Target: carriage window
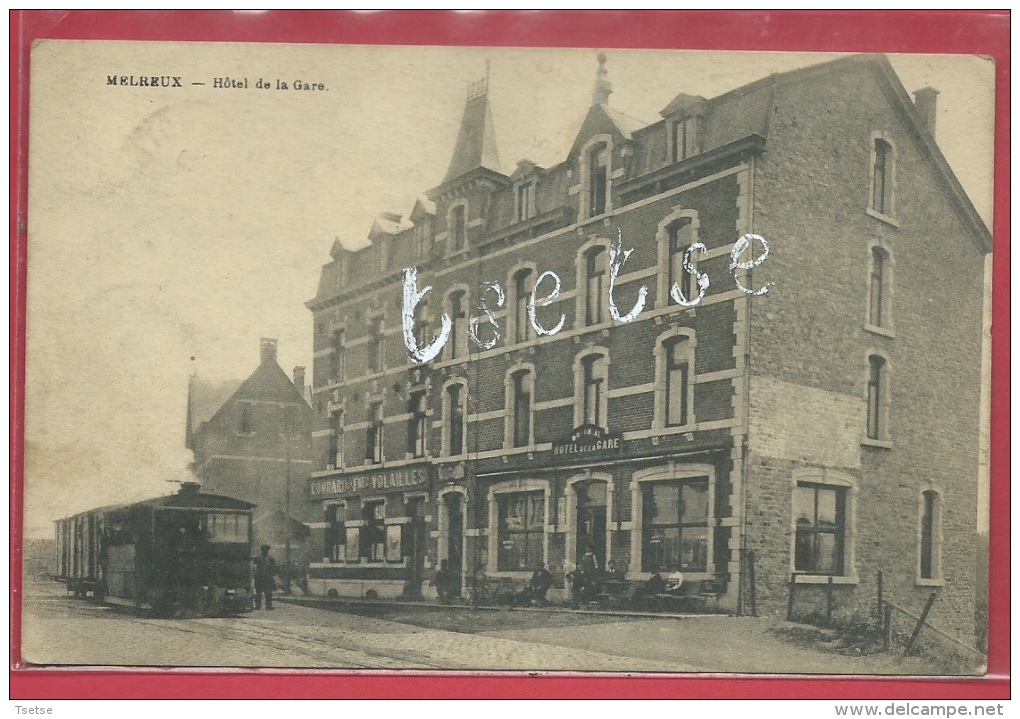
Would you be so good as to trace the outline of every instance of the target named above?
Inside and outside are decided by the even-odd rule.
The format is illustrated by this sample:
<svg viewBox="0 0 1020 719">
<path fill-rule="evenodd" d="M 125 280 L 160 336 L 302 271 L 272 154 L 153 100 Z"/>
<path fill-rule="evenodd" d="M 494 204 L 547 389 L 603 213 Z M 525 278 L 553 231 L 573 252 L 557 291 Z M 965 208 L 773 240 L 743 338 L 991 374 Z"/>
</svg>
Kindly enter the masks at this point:
<svg viewBox="0 0 1020 719">
<path fill-rule="evenodd" d="M 246 543 L 248 539 L 248 523 L 246 515 L 233 513 L 208 513 L 205 519 L 206 530 L 210 541 L 217 543 Z"/>
</svg>

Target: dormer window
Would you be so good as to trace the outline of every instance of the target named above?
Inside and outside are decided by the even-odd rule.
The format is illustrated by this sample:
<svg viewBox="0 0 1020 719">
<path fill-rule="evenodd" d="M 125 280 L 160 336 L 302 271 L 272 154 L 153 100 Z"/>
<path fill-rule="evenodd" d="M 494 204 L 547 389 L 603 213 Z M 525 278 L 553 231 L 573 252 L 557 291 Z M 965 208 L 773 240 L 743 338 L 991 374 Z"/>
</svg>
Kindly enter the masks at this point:
<svg viewBox="0 0 1020 719">
<path fill-rule="evenodd" d="M 534 182 L 524 182 L 517 186 L 516 191 L 516 218 L 517 222 L 522 222 L 528 219 L 534 215 Z"/>
<path fill-rule="evenodd" d="M 432 248 L 433 236 L 433 226 L 431 217 L 425 216 L 414 228 L 414 235 L 417 257 L 423 257 L 429 254 Z"/>
<path fill-rule="evenodd" d="M 696 117 L 688 117 L 672 123 L 672 158 L 674 162 L 682 161 L 698 153 L 698 136 L 697 127 L 698 123 Z"/>
</svg>

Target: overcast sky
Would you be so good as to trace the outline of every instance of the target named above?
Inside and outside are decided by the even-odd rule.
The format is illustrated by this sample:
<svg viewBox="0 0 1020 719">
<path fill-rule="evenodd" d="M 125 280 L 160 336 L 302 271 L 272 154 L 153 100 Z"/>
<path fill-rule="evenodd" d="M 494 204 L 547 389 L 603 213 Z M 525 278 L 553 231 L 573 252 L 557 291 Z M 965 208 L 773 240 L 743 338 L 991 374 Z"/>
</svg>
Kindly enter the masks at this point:
<svg viewBox="0 0 1020 719">
<path fill-rule="evenodd" d="M 364 245 L 374 217 L 385 210 L 408 215 L 417 195 L 440 183 L 450 161 L 468 85 L 484 76 L 486 60 L 491 62 L 490 95 L 502 168 L 508 175 L 523 157 L 547 167 L 564 159 L 590 103 L 597 51 L 204 44 L 45 42 L 34 48 L 31 60 L 26 506 L 26 536 L 49 536 L 54 518 L 102 504 L 131 501 L 175 490 L 191 458 L 183 439 L 188 375 L 210 379 L 245 378 L 257 366 L 259 337 L 279 337 L 279 361 L 288 374 L 295 365 L 311 366 L 312 317 L 303 304 L 315 294 L 319 271 L 335 238 L 351 249 Z M 613 107 L 650 124 L 678 92 L 711 97 L 766 75 L 836 57 L 821 55 L 610 50 L 607 57 Z M 990 60 L 956 56 L 891 56 L 908 92 L 929 84 L 940 90 L 937 140 L 986 222 L 991 218 L 993 70 Z M 180 76 L 182 88 L 109 87 L 107 75 Z M 325 84 L 326 91 L 275 90 L 276 80 Z M 215 77 L 248 79 L 248 89 L 214 89 Z M 269 80 L 273 90 L 256 89 L 259 78 Z"/>
</svg>

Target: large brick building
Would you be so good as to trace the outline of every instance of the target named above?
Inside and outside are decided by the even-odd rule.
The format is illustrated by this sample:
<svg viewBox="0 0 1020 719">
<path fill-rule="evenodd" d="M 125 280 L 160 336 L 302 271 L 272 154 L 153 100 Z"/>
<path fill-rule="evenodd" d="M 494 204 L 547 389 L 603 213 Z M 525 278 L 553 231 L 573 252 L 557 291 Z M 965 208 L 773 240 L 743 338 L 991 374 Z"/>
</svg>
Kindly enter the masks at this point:
<svg viewBox="0 0 1020 719">
<path fill-rule="evenodd" d="M 314 300 L 314 441 L 318 462 L 309 484 L 314 547 L 324 548 L 308 574 L 312 592 L 360 596 L 414 594 L 442 559 L 462 578 L 477 568 L 524 582 L 536 561 L 546 562 L 564 592 L 564 577 L 589 550 L 601 567 L 611 561 L 638 580 L 655 568 L 722 582 L 722 606 L 739 611 L 750 597 L 749 558 L 753 554 L 757 610 L 783 611 L 793 590 L 797 614 L 807 613 L 830 597 L 838 613 L 866 613 L 875 601 L 875 573 L 883 571 L 886 594 L 912 605 L 939 587 L 934 622 L 968 634 L 973 628 L 983 269 L 992 238 L 933 140 L 937 91 L 925 87 L 911 100 L 885 57 L 860 56 L 774 75 L 711 99 L 680 94 L 645 126 L 610 107 L 605 58 L 601 57 L 590 109 L 566 158 L 549 168 L 522 159 L 511 174 L 501 172 L 485 81 L 470 89 L 453 157 L 443 182 L 417 200 L 408 218 L 382 214 L 370 232 L 371 245 L 354 252 L 335 242 Z M 405 268 L 414 267 L 418 294 L 404 291 Z"/>
</svg>

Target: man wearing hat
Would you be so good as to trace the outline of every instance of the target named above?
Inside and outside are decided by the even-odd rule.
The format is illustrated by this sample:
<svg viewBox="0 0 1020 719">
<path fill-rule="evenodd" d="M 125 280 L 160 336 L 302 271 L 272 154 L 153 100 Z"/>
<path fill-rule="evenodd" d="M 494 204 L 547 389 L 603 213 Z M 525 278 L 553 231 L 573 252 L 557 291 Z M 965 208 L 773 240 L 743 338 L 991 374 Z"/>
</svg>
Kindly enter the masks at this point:
<svg viewBox="0 0 1020 719">
<path fill-rule="evenodd" d="M 261 555 L 252 559 L 255 566 L 254 577 L 255 599 L 255 610 L 262 609 L 262 597 L 265 596 L 266 610 L 272 610 L 272 593 L 275 588 L 276 563 L 274 558 L 269 555 L 270 545 L 261 545 Z"/>
</svg>

